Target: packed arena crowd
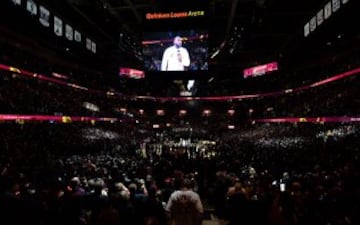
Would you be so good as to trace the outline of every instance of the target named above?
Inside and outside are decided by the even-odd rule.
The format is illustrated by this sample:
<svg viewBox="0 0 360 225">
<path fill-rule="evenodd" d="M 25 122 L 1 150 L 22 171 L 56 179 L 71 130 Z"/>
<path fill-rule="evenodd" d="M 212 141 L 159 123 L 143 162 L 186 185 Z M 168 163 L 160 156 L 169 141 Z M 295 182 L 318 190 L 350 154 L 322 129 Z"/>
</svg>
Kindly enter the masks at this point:
<svg viewBox="0 0 360 225">
<path fill-rule="evenodd" d="M 253 125 L 245 129 L 240 133 L 226 132 L 220 135 L 213 133 L 194 135 L 193 140 L 207 137 L 216 142 L 215 153 L 208 158 L 196 153 L 193 157 L 183 153 L 189 151 L 188 147 L 181 146 L 174 148 L 163 146 L 161 152 L 140 145 L 151 134 L 149 143 L 161 143 L 166 139 L 178 139 L 170 133 L 143 133 L 133 130 L 129 133 L 129 127 L 115 127 L 110 124 L 39 124 L 35 123 L 15 124 L 1 123 L 1 203 L 6 206 L 3 210 L 4 221 L 14 224 L 22 223 L 37 224 L 168 224 L 175 215 L 188 215 L 192 213 L 199 216 L 199 220 L 212 216 L 232 224 L 358 224 L 359 197 L 359 167 L 358 126 L 336 126 L 303 124 L 299 125 Z M 181 205 L 176 212 L 172 212 L 169 207 L 171 197 L 175 190 L 191 190 L 198 194 L 201 205 L 192 209 Z M 98 132 L 85 132 L 89 129 L 97 129 Z"/>
<path fill-rule="evenodd" d="M 222 225 L 360 225 L 360 109 L 360 72 L 330 80 L 340 74 L 359 69 L 360 63 L 358 43 L 350 50 L 340 45 L 348 36 L 336 33 L 336 42 L 327 42 L 316 54 L 311 52 L 291 58 L 297 63 L 286 62 L 288 52 L 279 52 L 279 71 L 246 80 L 240 72 L 226 71 L 227 58 L 220 64 L 210 60 L 219 71 L 210 71 L 212 76 L 196 80 L 150 79 L 131 79 L 119 76 L 119 67 L 138 65 L 126 50 L 113 49 L 105 52 L 105 44 L 99 41 L 97 54 L 85 49 L 77 55 L 75 45 L 65 45 L 69 40 L 58 41 L 53 33 L 41 44 L 32 40 L 47 33 L 42 27 L 22 33 L 14 21 L 10 20 L 8 25 L 0 25 L 0 30 L 5 33 L 0 38 L 0 187 L 1 224 L 54 225 L 203 225 L 214 224 Z M 208 70 L 208 55 L 207 36 L 197 35 L 198 43 L 183 39 L 192 59 L 189 71 Z M 150 71 L 159 71 L 165 43 L 146 45 L 143 60 Z M 180 98 L 180 87 L 190 83 L 196 92 L 197 99 L 189 97 Z M 280 118 L 293 119 L 291 123 L 262 122 Z M 324 118 L 355 118 L 346 122 L 335 120 L 329 124 Z M 23 119 L 35 115 L 55 120 Z M 218 51 L 217 59 L 226 56 L 222 46 Z M 109 10 L 108 6 L 100 0 L 102 10 Z M 306 118 L 320 118 L 311 124 Z M 90 118 L 76 121 L 71 117 Z M 230 97 L 248 95 L 242 99 Z M 18 16 L 26 22 L 26 16 Z M 352 41 L 358 41 L 359 34 Z"/>
</svg>

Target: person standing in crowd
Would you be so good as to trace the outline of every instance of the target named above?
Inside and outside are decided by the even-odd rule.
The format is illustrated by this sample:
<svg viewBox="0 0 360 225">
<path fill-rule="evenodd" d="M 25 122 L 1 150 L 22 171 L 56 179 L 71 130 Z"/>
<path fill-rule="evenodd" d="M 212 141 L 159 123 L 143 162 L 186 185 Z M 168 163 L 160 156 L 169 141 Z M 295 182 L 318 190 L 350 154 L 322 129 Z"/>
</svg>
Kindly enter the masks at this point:
<svg viewBox="0 0 360 225">
<path fill-rule="evenodd" d="M 173 41 L 173 45 L 165 49 L 164 53 L 163 54 L 161 66 L 161 71 L 184 71 L 186 67 L 190 67 L 190 59 L 188 50 L 186 48 L 182 47 L 182 39 L 180 36 L 176 36 Z"/>
<path fill-rule="evenodd" d="M 192 190 L 191 180 L 185 178 L 182 184 L 181 190 L 175 191 L 170 197 L 165 209 L 168 214 L 170 221 L 170 225 L 200 225 L 202 220 L 203 206 L 200 198 L 198 194 Z"/>
</svg>

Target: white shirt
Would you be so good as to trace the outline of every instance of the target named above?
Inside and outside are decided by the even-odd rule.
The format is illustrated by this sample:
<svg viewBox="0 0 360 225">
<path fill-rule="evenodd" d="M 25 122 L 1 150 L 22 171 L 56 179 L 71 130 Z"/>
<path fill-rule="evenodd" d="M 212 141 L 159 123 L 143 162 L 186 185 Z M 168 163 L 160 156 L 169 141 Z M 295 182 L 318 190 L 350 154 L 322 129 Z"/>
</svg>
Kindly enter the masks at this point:
<svg viewBox="0 0 360 225">
<path fill-rule="evenodd" d="M 188 51 L 184 48 L 183 47 L 177 48 L 174 46 L 172 46 L 167 48 L 164 52 L 161 65 L 161 71 L 184 71 L 184 67 L 188 67 L 190 64 L 190 59 Z"/>
</svg>

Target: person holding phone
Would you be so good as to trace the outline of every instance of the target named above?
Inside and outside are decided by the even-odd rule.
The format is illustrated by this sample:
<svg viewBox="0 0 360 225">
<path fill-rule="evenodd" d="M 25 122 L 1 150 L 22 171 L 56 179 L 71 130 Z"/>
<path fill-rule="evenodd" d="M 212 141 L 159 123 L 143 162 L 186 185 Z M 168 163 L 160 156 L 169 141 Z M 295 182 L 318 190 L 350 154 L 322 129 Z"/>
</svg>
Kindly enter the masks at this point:
<svg viewBox="0 0 360 225">
<path fill-rule="evenodd" d="M 184 71 L 186 67 L 190 67 L 190 57 L 187 49 L 183 47 L 182 46 L 182 39 L 180 36 L 176 36 L 173 41 L 173 45 L 165 49 L 164 53 L 163 54 L 161 66 L 161 71 Z"/>
</svg>

